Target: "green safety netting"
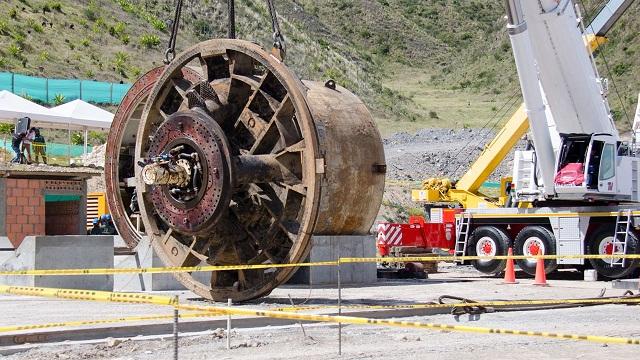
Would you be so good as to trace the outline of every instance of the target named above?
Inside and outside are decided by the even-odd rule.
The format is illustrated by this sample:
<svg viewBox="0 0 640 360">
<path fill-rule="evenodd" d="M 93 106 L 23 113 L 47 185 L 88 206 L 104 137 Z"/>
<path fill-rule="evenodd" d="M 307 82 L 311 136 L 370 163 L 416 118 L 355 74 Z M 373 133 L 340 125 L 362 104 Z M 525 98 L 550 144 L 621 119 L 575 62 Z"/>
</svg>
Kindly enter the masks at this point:
<svg viewBox="0 0 640 360">
<path fill-rule="evenodd" d="M 64 101 L 66 102 L 78 99 L 88 102 L 103 104 L 111 104 L 118 105 L 132 84 L 122 84 L 84 80 L 74 80 L 52 79 L 22 75 L 6 72 L 0 72 L 0 90 L 6 90 L 20 96 L 46 103 L 53 103 L 56 96 L 60 95 L 64 96 Z"/>
<path fill-rule="evenodd" d="M 83 155 L 84 151 L 84 145 L 71 145 L 56 143 L 46 143 L 46 156 L 77 157 Z M 11 138 L 5 139 L 0 138 L 0 149 L 4 148 L 7 152 L 13 153 L 11 146 Z M 93 146 L 89 145 L 87 148 L 87 153 L 93 152 Z"/>
</svg>

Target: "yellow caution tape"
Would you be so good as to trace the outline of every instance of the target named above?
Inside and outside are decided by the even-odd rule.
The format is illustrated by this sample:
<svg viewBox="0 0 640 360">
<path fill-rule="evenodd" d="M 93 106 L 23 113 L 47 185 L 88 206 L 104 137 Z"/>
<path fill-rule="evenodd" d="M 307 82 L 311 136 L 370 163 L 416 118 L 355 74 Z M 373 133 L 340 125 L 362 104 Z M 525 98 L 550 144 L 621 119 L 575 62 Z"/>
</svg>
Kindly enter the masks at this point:
<svg viewBox="0 0 640 360">
<path fill-rule="evenodd" d="M 500 329 L 403 321 L 374 319 L 346 316 L 303 314 L 293 312 L 262 310 L 255 310 L 243 308 L 220 307 L 193 305 L 179 305 L 175 298 L 140 294 L 115 293 L 96 291 L 23 287 L 0 286 L 0 293 L 61 298 L 66 299 L 100 301 L 143 303 L 161 305 L 171 305 L 180 310 L 197 311 L 203 313 L 229 315 L 256 316 L 303 321 L 326 322 L 362 325 L 375 325 L 411 328 L 423 328 L 473 333 L 517 335 L 579 340 L 612 344 L 629 344 L 640 345 L 640 339 L 601 336 L 581 335 L 519 330 Z M 496 301 L 490 302 L 442 304 L 449 307 L 464 306 L 483 306 L 483 304 L 514 304 L 518 302 Z M 623 303 L 635 302 L 635 299 L 602 299 L 612 303 L 618 302 Z M 593 299 L 577 300 L 555 300 L 559 301 L 577 301 L 584 303 L 590 300 L 596 301 L 601 299 Z M 531 303 L 534 301 L 528 300 L 520 303 Z M 432 304 L 440 306 L 441 304 Z"/>
<path fill-rule="evenodd" d="M 503 334 L 577 340 L 611 344 L 627 344 L 640 345 L 640 339 L 589 335 L 580 335 L 546 332 L 489 328 L 429 323 L 365 318 L 346 316 L 303 314 L 288 312 L 270 311 L 232 308 L 226 307 L 211 307 L 187 305 L 177 305 L 179 309 L 202 311 L 210 310 L 229 315 L 254 316 L 258 316 L 302 321 L 325 322 L 349 324 L 362 325 L 375 325 L 395 327 L 431 329 L 471 333 L 494 334 Z"/>
<path fill-rule="evenodd" d="M 520 255 L 509 256 L 505 255 L 495 256 L 445 256 L 411 257 L 383 257 L 361 258 L 341 258 L 336 261 L 276 264 L 236 265 L 214 266 L 172 267 L 138 268 L 126 268 L 60 269 L 22 270 L 0 271 L 0 276 L 58 276 L 63 275 L 68 276 L 91 275 L 131 274 L 152 273 L 184 273 L 214 271 L 222 271 L 256 269 L 284 268 L 293 267 L 336 266 L 345 263 L 395 262 L 449 262 L 456 261 L 489 260 L 495 259 L 500 260 L 512 259 L 516 260 L 541 258 L 546 260 L 561 259 L 640 259 L 640 254 L 610 255 L 598 255 L 587 254 L 583 255 L 544 255 L 540 256 L 534 255 L 530 256 Z"/>
<path fill-rule="evenodd" d="M 53 269 L 31 270 L 0 271 L 0 276 L 48 276 L 65 275 L 69 276 L 88 275 L 99 275 L 145 273 L 184 273 L 214 271 L 245 270 L 252 269 L 265 269 L 295 267 L 328 266 L 337 266 L 339 261 L 328 261 L 324 262 L 302 263 L 272 264 L 240 265 L 210 266 L 178 267 L 133 268 L 106 268 L 84 269 Z"/>
<path fill-rule="evenodd" d="M 516 260 L 533 259 L 541 258 L 546 260 L 569 259 L 620 259 L 640 259 L 640 254 L 623 254 L 607 255 L 584 254 L 582 255 L 515 255 L 510 256 L 506 255 L 488 256 L 439 256 L 405 257 L 383 257 L 361 258 L 339 258 L 338 263 L 358 263 L 381 262 L 445 262 L 460 261 L 483 260 L 503 260 L 512 259 Z"/>
<path fill-rule="evenodd" d="M 367 305 L 363 304 L 341 305 L 343 309 L 423 309 L 446 308 L 469 307 L 502 307 L 528 305 L 564 305 L 568 304 L 581 305 L 627 304 L 632 305 L 640 304 L 640 297 L 634 297 L 626 298 L 623 297 L 619 298 L 583 299 L 551 299 L 529 300 L 491 301 L 463 302 L 439 304 L 440 303 L 416 304 L 388 305 Z M 275 309 L 274 311 L 305 311 L 338 308 L 338 305 L 319 305 L 315 306 L 301 306 L 283 307 Z"/>
<path fill-rule="evenodd" d="M 147 316 L 137 316 L 106 319 L 98 320 L 78 321 L 42 324 L 34 325 L 26 325 L 8 326 L 0 327 L 0 333 L 5 332 L 13 332 L 18 331 L 42 329 L 62 327 L 79 327 L 105 324 L 109 324 L 127 322 L 135 322 L 159 320 L 173 319 L 175 315 L 151 315 Z M 183 319 L 192 318 L 206 318 L 220 315 L 213 312 L 208 312 L 204 313 L 200 312 L 195 314 L 179 314 L 179 318 Z"/>
<path fill-rule="evenodd" d="M 7 294 L 29 296 L 49 297 L 66 299 L 94 301 L 108 302 L 129 303 L 149 304 L 160 305 L 176 305 L 175 297 L 151 295 L 140 293 L 121 293 L 101 291 L 86 290 L 64 289 L 29 287 L 10 286 L 0 285 L 0 293 Z"/>
</svg>

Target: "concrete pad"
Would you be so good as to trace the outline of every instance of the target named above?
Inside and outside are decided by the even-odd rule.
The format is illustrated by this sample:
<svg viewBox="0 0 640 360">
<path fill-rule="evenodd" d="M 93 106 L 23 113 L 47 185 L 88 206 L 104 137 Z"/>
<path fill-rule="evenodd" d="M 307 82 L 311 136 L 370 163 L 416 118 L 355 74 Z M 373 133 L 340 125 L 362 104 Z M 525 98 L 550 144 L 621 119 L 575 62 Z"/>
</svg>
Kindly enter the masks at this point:
<svg viewBox="0 0 640 360">
<path fill-rule="evenodd" d="M 308 261 L 313 262 L 334 261 L 342 257 L 376 257 L 375 239 L 370 235 L 342 235 L 338 236 L 312 236 L 312 248 Z M 290 282 L 294 284 L 303 284 L 328 285 L 337 283 L 337 267 L 331 266 L 320 266 L 316 267 L 305 267 L 298 270 Z M 340 269 L 341 281 L 344 284 L 371 284 L 376 283 L 377 279 L 376 263 L 358 263 L 356 264 L 343 264 Z"/>
<path fill-rule="evenodd" d="M 12 256 L 0 265 L 0 269 L 10 271 L 21 270 L 68 269 L 113 268 L 113 236 L 94 236 L 80 235 L 78 236 L 27 236 Z M 0 276 L 0 284 L 11 285 L 62 288 L 113 291 L 113 275 L 88 275 L 86 276 Z"/>
<path fill-rule="evenodd" d="M 187 289 L 171 274 L 116 274 L 114 278 L 114 291 L 178 291 Z M 116 255 L 114 258 L 114 268 L 139 268 L 164 267 L 165 265 L 157 255 L 147 237 L 143 237 L 131 255 Z M 210 283 L 211 276 L 211 272 L 199 272 L 194 274 L 194 278 L 206 284 Z M 117 238 L 115 243 L 118 244 Z M 202 265 L 208 265 L 203 263 Z"/>
<path fill-rule="evenodd" d="M 4 263 L 6 261 L 14 256 L 14 252 L 15 250 L 12 243 L 10 241 L 7 236 L 0 236 L 0 264 Z"/>
</svg>

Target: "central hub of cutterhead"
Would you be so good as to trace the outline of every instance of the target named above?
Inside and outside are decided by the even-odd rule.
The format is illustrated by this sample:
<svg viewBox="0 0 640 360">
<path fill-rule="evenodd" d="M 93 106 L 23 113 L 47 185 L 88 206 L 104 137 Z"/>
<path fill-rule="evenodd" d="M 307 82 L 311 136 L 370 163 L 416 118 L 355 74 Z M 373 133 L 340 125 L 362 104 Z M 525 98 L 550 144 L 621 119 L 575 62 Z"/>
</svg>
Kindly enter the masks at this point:
<svg viewBox="0 0 640 360">
<path fill-rule="evenodd" d="M 147 157 L 148 163 L 141 172 L 143 180 L 150 188 L 150 198 L 158 215 L 176 231 L 189 235 L 197 235 L 209 232 L 216 223 L 223 211 L 227 210 L 230 200 L 231 180 L 229 150 L 226 138 L 222 129 L 210 116 L 198 109 L 173 113 L 158 128 L 151 139 Z"/>
</svg>

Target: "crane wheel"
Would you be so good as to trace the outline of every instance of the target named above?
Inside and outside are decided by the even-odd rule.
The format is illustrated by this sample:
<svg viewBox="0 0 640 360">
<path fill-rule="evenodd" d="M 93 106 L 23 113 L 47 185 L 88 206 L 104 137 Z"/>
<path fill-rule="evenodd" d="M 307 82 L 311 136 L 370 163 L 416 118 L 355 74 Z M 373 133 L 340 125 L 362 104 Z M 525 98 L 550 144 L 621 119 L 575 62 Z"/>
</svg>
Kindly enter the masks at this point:
<svg viewBox="0 0 640 360">
<path fill-rule="evenodd" d="M 620 260 L 613 257 L 610 259 L 588 259 L 597 273 L 607 278 L 614 279 L 621 278 L 630 275 L 640 264 L 640 259 L 626 259 L 624 266 L 614 264 Z M 602 255 L 613 254 L 614 226 L 608 224 L 600 227 L 593 235 L 587 243 L 587 254 Z M 627 249 L 626 254 L 640 254 L 640 243 L 635 233 L 631 232 L 627 239 Z M 615 252 L 621 252 L 622 248 L 618 248 Z"/>
<path fill-rule="evenodd" d="M 518 255 L 533 256 L 538 255 L 541 250 L 544 255 L 556 255 L 556 243 L 554 234 L 548 229 L 542 226 L 527 226 L 519 232 L 514 241 L 514 255 Z M 537 261 L 534 257 L 530 259 L 522 259 L 516 260 L 517 265 L 526 273 L 533 276 L 536 272 L 536 265 Z M 555 270 L 558 266 L 556 260 L 545 260 L 545 273 L 548 274 Z"/>
<path fill-rule="evenodd" d="M 508 234 L 502 229 L 492 226 L 482 226 L 477 228 L 473 231 L 468 251 L 471 256 L 494 256 L 507 255 L 510 240 Z M 492 275 L 496 275 L 504 271 L 506 264 L 506 260 L 474 260 L 472 264 L 474 268 L 483 273 Z"/>
</svg>

